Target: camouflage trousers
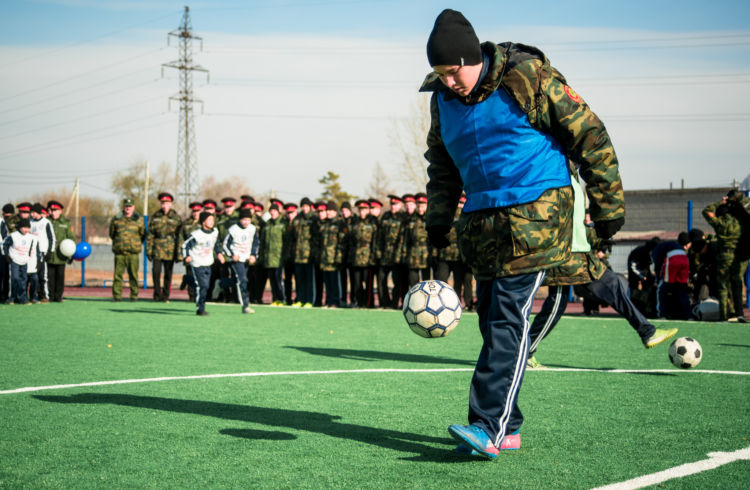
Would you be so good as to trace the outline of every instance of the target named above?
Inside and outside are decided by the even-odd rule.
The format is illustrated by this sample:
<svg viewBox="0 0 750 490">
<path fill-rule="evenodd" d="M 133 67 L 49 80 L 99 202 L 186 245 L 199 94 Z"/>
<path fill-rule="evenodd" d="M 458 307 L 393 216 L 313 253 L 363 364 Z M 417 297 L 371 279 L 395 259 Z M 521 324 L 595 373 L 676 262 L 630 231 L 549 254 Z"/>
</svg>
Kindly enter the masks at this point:
<svg viewBox="0 0 750 490">
<path fill-rule="evenodd" d="M 717 256 L 716 263 L 716 272 L 718 287 L 718 295 L 720 320 L 725 320 L 732 317 L 739 316 L 743 316 L 743 298 L 742 294 L 743 282 L 743 278 L 748 265 L 748 261 L 740 261 L 732 254 L 721 253 Z"/>
<path fill-rule="evenodd" d="M 139 266 L 138 262 L 139 254 L 115 254 L 115 265 L 112 289 L 113 299 L 122 299 L 122 289 L 124 272 L 127 270 L 129 279 L 130 291 L 130 299 L 137 299 L 138 295 L 138 270 Z"/>
</svg>

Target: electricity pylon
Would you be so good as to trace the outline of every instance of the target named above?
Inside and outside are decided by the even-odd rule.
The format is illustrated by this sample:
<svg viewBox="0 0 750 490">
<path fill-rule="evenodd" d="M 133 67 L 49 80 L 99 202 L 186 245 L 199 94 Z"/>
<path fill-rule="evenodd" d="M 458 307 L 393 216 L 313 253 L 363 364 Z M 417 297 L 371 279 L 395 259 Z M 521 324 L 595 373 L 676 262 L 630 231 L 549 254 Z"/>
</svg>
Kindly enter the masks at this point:
<svg viewBox="0 0 750 490">
<path fill-rule="evenodd" d="M 193 80 L 192 73 L 196 71 L 205 72 L 208 79 L 208 70 L 194 63 L 192 57 L 192 40 L 200 40 L 202 49 L 202 38 L 193 34 L 189 14 L 189 7 L 185 6 L 181 27 L 168 33 L 168 46 L 170 37 L 174 36 L 179 39 L 179 59 L 162 65 L 162 75 L 164 67 L 179 69 L 180 91 L 169 98 L 170 102 L 174 100 L 180 102 L 177 157 L 177 173 L 181 181 L 181 188 L 178 194 L 183 196 L 186 203 L 196 199 L 199 185 L 195 130 L 193 117 L 194 113 L 193 104 L 199 102 L 202 106 L 202 101 L 193 96 Z"/>
</svg>

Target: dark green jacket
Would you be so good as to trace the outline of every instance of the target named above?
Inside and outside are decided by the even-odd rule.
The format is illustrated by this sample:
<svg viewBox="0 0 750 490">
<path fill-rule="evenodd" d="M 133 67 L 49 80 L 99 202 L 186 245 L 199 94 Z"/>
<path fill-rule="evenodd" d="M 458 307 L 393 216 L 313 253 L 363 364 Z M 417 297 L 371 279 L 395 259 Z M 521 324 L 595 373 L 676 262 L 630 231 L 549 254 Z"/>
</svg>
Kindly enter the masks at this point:
<svg viewBox="0 0 750 490">
<path fill-rule="evenodd" d="M 48 219 L 52 225 L 55 236 L 56 247 L 53 253 L 46 257 L 47 262 L 51 264 L 61 265 L 66 263 L 70 259 L 61 254 L 59 248 L 61 241 L 67 239 L 76 240 L 72 230 L 71 222 L 66 217 L 61 215 L 59 219 L 55 220 L 50 216 Z"/>
<path fill-rule="evenodd" d="M 277 268 L 284 265 L 284 253 L 285 249 L 284 240 L 289 221 L 280 216 L 276 219 L 269 219 L 265 224 L 261 231 L 260 237 L 260 261 L 265 268 Z"/>
<path fill-rule="evenodd" d="M 334 271 L 340 268 L 343 262 L 343 251 L 346 238 L 347 229 L 345 221 L 340 218 L 322 220 L 320 226 L 321 241 L 320 268 L 324 271 Z"/>
</svg>

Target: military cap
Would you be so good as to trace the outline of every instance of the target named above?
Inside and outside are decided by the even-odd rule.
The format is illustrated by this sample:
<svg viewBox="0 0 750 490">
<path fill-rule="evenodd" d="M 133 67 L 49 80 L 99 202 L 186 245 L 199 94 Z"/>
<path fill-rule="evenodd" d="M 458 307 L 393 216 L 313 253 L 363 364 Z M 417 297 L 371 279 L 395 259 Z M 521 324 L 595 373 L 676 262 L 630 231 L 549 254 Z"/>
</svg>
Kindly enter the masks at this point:
<svg viewBox="0 0 750 490">
<path fill-rule="evenodd" d="M 221 202 L 226 206 L 224 207 L 233 207 L 237 200 L 231 197 L 226 197 L 222 199 L 221 198 Z"/>
<path fill-rule="evenodd" d="M 370 206 L 373 207 L 382 207 L 382 203 L 377 199 L 370 199 L 369 202 Z"/>
<path fill-rule="evenodd" d="M 241 207 L 243 209 L 250 209 L 250 208 L 254 209 L 255 202 L 253 201 L 243 201 Z"/>
<path fill-rule="evenodd" d="M 158 194 L 158 200 L 161 202 L 166 201 L 173 202 L 174 200 L 174 196 L 167 192 L 162 192 Z"/>
<path fill-rule="evenodd" d="M 126 206 L 124 207 L 130 206 L 134 206 L 134 200 L 131 198 L 124 198 L 122 202 L 122 206 Z"/>
<path fill-rule="evenodd" d="M 331 200 L 327 202 L 327 210 L 331 210 L 338 211 L 338 207 L 335 201 Z"/>
<path fill-rule="evenodd" d="M 189 208 L 193 211 L 198 211 L 202 209 L 203 208 L 203 204 L 200 202 L 192 202 L 189 204 Z"/>
<path fill-rule="evenodd" d="M 317 211 L 323 211 L 327 209 L 327 203 L 323 201 L 319 201 L 315 203 L 315 207 Z"/>
<path fill-rule="evenodd" d="M 15 207 L 10 203 L 6 203 L 3 207 L 2 209 L 3 213 L 8 214 L 13 214 L 15 211 Z"/>
<path fill-rule="evenodd" d="M 26 202 L 22 202 L 17 205 L 17 210 L 19 213 L 22 212 L 29 212 L 31 209 L 31 203 Z"/>
<path fill-rule="evenodd" d="M 355 206 L 359 208 L 368 208 L 369 210 L 370 205 L 368 201 L 366 200 L 358 200 L 355 202 Z"/>
<path fill-rule="evenodd" d="M 42 205 L 39 203 L 34 203 L 31 207 L 31 211 L 36 212 L 34 213 L 39 213 L 41 214 L 43 209 Z"/>
<path fill-rule="evenodd" d="M 202 204 L 203 204 L 203 207 L 206 208 L 216 209 L 217 205 L 216 201 L 215 201 L 211 199 L 205 199 Z"/>
<path fill-rule="evenodd" d="M 402 200 L 405 202 L 415 202 L 416 200 L 415 196 L 411 194 L 405 194 L 402 196 Z"/>
<path fill-rule="evenodd" d="M 47 209 L 43 207 L 41 211 L 41 214 L 45 216 L 49 216 L 47 215 L 49 214 Z"/>
<path fill-rule="evenodd" d="M 30 228 L 30 220 L 27 218 L 23 218 L 18 221 L 17 228 Z"/>
<path fill-rule="evenodd" d="M 280 207 L 283 207 L 284 204 L 283 201 L 277 198 L 273 198 L 271 199 L 270 200 L 271 204 L 275 204 Z"/>
<path fill-rule="evenodd" d="M 287 211 L 293 211 L 298 209 L 298 206 L 294 203 L 287 203 L 284 205 L 284 209 Z"/>
<path fill-rule="evenodd" d="M 415 196 L 416 201 L 420 203 L 426 203 L 427 201 L 427 197 L 425 193 L 417 193 Z"/>
<path fill-rule="evenodd" d="M 274 211 L 272 210 L 280 211 L 280 208 L 278 204 L 277 203 L 274 203 L 269 207 L 269 211 Z"/>
<path fill-rule="evenodd" d="M 341 205 L 341 209 L 350 209 L 351 211 L 351 205 L 348 201 L 344 201 Z"/>
<path fill-rule="evenodd" d="M 403 202 L 403 200 L 401 196 L 393 195 L 394 194 L 389 194 L 388 197 L 389 198 L 391 202 Z"/>
<path fill-rule="evenodd" d="M 240 209 L 239 214 L 240 219 L 247 218 L 252 218 L 253 214 L 252 210 L 251 209 L 242 207 L 244 208 Z"/>
<path fill-rule="evenodd" d="M 252 196 L 245 194 L 240 196 L 241 201 L 245 202 L 248 201 L 253 201 L 254 203 L 254 199 Z"/>
<path fill-rule="evenodd" d="M 48 200 L 47 208 L 52 209 L 62 209 L 65 207 L 58 201 L 54 200 L 50 200 L 49 202 Z"/>
<path fill-rule="evenodd" d="M 262 211 L 264 210 L 264 206 L 263 204 L 259 202 L 255 202 L 254 205 L 255 210 L 258 211 Z"/>
<path fill-rule="evenodd" d="M 313 206 L 311 205 L 313 204 L 312 201 L 307 197 L 303 197 L 301 201 L 300 202 L 300 206 L 307 205 Z"/>
</svg>

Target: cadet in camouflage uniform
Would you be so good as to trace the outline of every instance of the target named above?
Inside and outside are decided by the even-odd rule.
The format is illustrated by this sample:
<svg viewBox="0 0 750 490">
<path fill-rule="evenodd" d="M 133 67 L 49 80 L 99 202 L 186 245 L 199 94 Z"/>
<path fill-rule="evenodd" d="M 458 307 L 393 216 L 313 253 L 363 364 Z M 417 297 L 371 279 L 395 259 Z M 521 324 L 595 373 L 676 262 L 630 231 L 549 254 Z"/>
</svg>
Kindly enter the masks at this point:
<svg viewBox="0 0 750 490">
<path fill-rule="evenodd" d="M 341 297 L 340 276 L 339 271 L 343 263 L 343 250 L 347 232 L 346 222 L 338 216 L 337 204 L 333 201 L 329 201 L 326 205 L 326 219 L 322 221 L 320 226 L 321 242 L 320 266 L 323 276 L 325 291 L 325 306 L 335 308 L 340 306 Z"/>
<path fill-rule="evenodd" d="M 369 218 L 369 202 L 365 200 L 358 200 L 354 203 L 359 213 L 352 221 L 348 236 L 349 262 L 352 268 L 352 289 L 351 293 L 353 306 L 360 308 L 370 307 L 368 292 L 372 287 L 372 278 L 370 272 L 370 268 L 374 262 L 374 253 L 377 229 L 377 225 Z"/>
<path fill-rule="evenodd" d="M 5 304 L 7 301 L 10 294 L 10 278 L 9 263 L 4 258 L 0 258 L 0 304 Z M 0 222 L 0 244 L 13 232 L 10 228 L 11 222 L 14 220 L 15 210 L 14 204 L 8 203 L 2 207 L 3 216 Z"/>
<path fill-rule="evenodd" d="M 152 275 L 154 292 L 153 297 L 156 302 L 168 302 L 171 290 L 173 266 L 178 254 L 177 250 L 182 242 L 178 242 L 179 229 L 182 223 L 180 217 L 172 207 L 174 197 L 169 192 L 163 192 L 158 195 L 161 208 L 152 215 L 149 220 L 146 238 L 146 255 L 148 260 L 152 262 Z M 164 270 L 163 283 L 161 279 L 161 270 Z"/>
<path fill-rule="evenodd" d="M 112 249 L 115 255 L 114 277 L 112 291 L 114 301 L 120 301 L 122 297 L 122 286 L 124 273 L 127 269 L 130 286 L 130 301 L 136 301 L 138 297 L 138 256 L 142 246 L 145 235 L 144 223 L 139 214 L 135 211 L 133 199 L 127 198 L 122 201 L 123 210 L 112 219 L 109 229 L 109 235 L 112 240 Z"/>
<path fill-rule="evenodd" d="M 743 278 L 748 265 L 748 254 L 750 254 L 750 243 L 742 240 L 743 231 L 742 220 L 750 208 L 750 200 L 744 198 L 738 190 L 732 189 L 718 202 L 711 204 L 704 209 L 702 213 L 707 222 L 715 229 L 717 241 L 716 268 L 716 282 L 718 286 L 719 313 L 721 321 L 745 322 L 742 296 Z"/>
<path fill-rule="evenodd" d="M 375 240 L 373 246 L 372 263 L 368 275 L 368 283 L 370 287 L 367 291 L 367 303 L 371 309 L 375 307 L 375 297 L 374 290 L 378 289 L 378 306 L 383 307 L 387 302 L 386 296 L 387 294 L 387 285 L 380 282 L 383 280 L 380 263 L 382 256 L 382 251 L 379 247 L 378 237 L 380 233 L 380 226 L 382 215 L 382 203 L 377 199 L 371 198 L 367 200 L 370 207 L 368 218 L 375 227 Z"/>
<path fill-rule="evenodd" d="M 312 202 L 306 197 L 301 200 L 300 206 L 301 211 L 292 224 L 294 248 L 295 277 L 297 285 L 297 301 L 294 306 L 310 308 L 315 301 L 316 295 L 315 287 L 314 266 L 318 259 L 320 243 L 319 220 L 317 215 L 312 209 Z"/>
<path fill-rule="evenodd" d="M 427 76 L 421 90 L 431 93 L 431 127 L 428 133 L 428 207 L 426 223 L 431 243 L 440 249 L 448 245 L 447 237 L 461 192 L 466 191 L 467 201 L 458 224 L 459 249 L 477 277 L 479 323 L 484 342 L 471 383 L 469 402 L 469 425 L 450 425 L 449 433 L 460 442 L 458 450 L 472 449 L 485 457 L 496 458 L 500 449 L 520 448 L 520 427 L 523 420 L 517 401 L 529 349 L 529 310 L 546 270 L 571 260 L 573 194 L 568 160 L 577 166 L 585 182 L 597 235 L 609 239 L 624 223 L 624 201 L 616 155 L 603 124 L 537 48 L 511 43 L 480 43 L 471 25 L 458 11 L 444 10 L 437 19 L 427 45 L 428 60 L 435 71 Z"/>
<path fill-rule="evenodd" d="M 404 220 L 403 202 L 400 196 L 389 195 L 390 203 L 390 210 L 382 214 L 378 231 L 376 248 L 380 263 L 378 281 L 378 287 L 380 306 L 388 308 L 398 308 L 399 298 L 399 291 L 398 287 L 400 279 L 397 265 L 399 258 L 399 241 Z M 394 287 L 392 293 L 389 293 L 388 284 L 388 276 L 391 275 Z"/>
<path fill-rule="evenodd" d="M 343 303 L 343 306 L 349 306 L 349 303 L 353 303 L 354 299 L 349 297 L 352 273 L 351 265 L 348 263 L 349 251 L 348 249 L 349 243 L 348 238 L 344 243 L 342 251 L 344 262 L 340 269 L 341 299 Z M 344 201 L 340 207 L 340 213 L 345 225 L 347 232 L 347 237 L 352 224 L 354 217 L 351 209 L 351 205 L 348 201 Z"/>
<path fill-rule="evenodd" d="M 200 227 L 199 217 L 203 207 L 202 202 L 191 202 L 189 205 L 191 215 L 182 222 L 179 233 L 179 245 L 185 242 L 192 232 Z M 192 275 L 192 267 L 186 266 L 182 282 L 180 288 L 181 290 L 187 288 L 190 302 L 195 302 L 195 279 Z M 177 250 L 177 259 L 180 261 L 185 261 L 182 255 L 180 246 Z"/>
<path fill-rule="evenodd" d="M 250 296 L 251 302 L 258 304 L 263 304 L 263 297 L 268 276 L 265 268 L 260 261 L 259 261 L 254 264 L 255 282 L 254 284 L 249 283 L 247 287 L 251 288 Z M 264 205 L 259 202 L 254 202 L 254 219 L 253 224 L 261 235 L 266 222 L 263 217 L 264 215 Z"/>
<path fill-rule="evenodd" d="M 46 258 L 48 266 L 49 296 L 50 302 L 62 302 L 65 282 L 65 266 L 74 260 L 61 254 L 59 248 L 62 241 L 66 239 L 75 240 L 70 221 L 62 215 L 63 205 L 59 202 L 55 200 L 48 201 L 47 207 L 50 211 L 50 215 L 49 219 L 52 225 L 55 236 L 56 249 Z"/>
<path fill-rule="evenodd" d="M 292 224 L 298 215 L 298 206 L 294 203 L 288 203 L 284 205 L 285 215 L 283 216 L 286 226 L 283 239 L 283 245 L 284 249 L 282 253 L 284 276 L 284 288 L 287 306 L 297 302 L 296 295 L 294 294 L 293 284 L 296 285 L 295 268 L 294 259 L 295 255 L 294 238 L 294 232 Z"/>
<path fill-rule="evenodd" d="M 463 298 L 465 311 L 473 311 L 473 277 L 470 269 L 461 258 L 458 247 L 457 230 L 458 221 L 457 219 L 466 201 L 466 197 L 463 194 L 459 200 L 456 217 L 447 236 L 449 243 L 448 247 L 438 251 L 438 263 L 435 278 L 447 283 L 451 272 L 453 275 L 453 287 L 459 298 Z"/>
<path fill-rule="evenodd" d="M 429 261 L 432 249 L 428 241 L 428 237 L 425 224 L 425 216 L 427 208 L 427 196 L 423 193 L 419 193 L 415 195 L 417 206 L 417 211 L 409 216 L 405 224 L 405 228 L 402 254 L 406 259 L 405 261 L 408 267 L 408 286 L 411 287 L 419 282 L 430 279 Z"/>
<path fill-rule="evenodd" d="M 318 217 L 319 229 L 321 233 L 321 242 L 318 256 L 315 258 L 314 269 L 315 290 L 316 292 L 313 306 L 318 307 L 322 307 L 324 283 L 323 271 L 320 266 L 320 256 L 323 252 L 322 245 L 322 231 L 324 223 L 327 219 L 327 202 L 323 201 L 314 202 L 314 211 Z"/>
<path fill-rule="evenodd" d="M 285 288 L 283 281 L 283 266 L 285 262 L 284 251 L 284 238 L 289 221 L 280 215 L 279 205 L 275 203 L 269 207 L 270 218 L 262 229 L 259 256 L 266 273 L 270 280 L 272 296 L 272 306 L 283 306 L 286 302 Z"/>
</svg>

